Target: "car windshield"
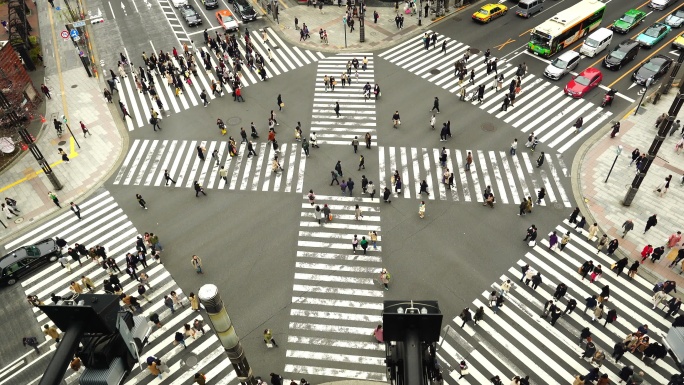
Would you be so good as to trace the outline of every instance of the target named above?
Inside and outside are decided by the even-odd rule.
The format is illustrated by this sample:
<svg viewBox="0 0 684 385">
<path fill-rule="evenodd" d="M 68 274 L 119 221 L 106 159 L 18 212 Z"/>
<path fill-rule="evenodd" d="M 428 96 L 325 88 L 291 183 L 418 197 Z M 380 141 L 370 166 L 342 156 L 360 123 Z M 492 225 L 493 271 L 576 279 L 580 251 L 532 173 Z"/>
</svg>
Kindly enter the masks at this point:
<svg viewBox="0 0 684 385">
<path fill-rule="evenodd" d="M 586 45 L 590 47 L 597 47 L 599 43 L 595 40 L 588 38 L 585 42 Z"/>
<path fill-rule="evenodd" d="M 488 15 L 489 13 L 490 12 L 484 9 L 480 9 L 478 13 L 484 15 Z"/>
<path fill-rule="evenodd" d="M 224 23 L 228 23 L 234 21 L 233 17 L 228 15 L 226 15 L 222 16 L 222 18 Z"/>
<path fill-rule="evenodd" d="M 590 79 L 587 78 L 583 76 L 578 76 L 574 79 L 576 83 L 584 86 L 588 86 L 590 83 Z"/>
<path fill-rule="evenodd" d="M 660 27 L 651 27 L 644 33 L 645 35 L 650 37 L 654 37 L 654 38 L 659 36 L 661 31 Z"/>
<path fill-rule="evenodd" d="M 653 72 L 658 72 L 660 68 L 660 65 L 651 61 L 649 61 L 649 62 L 645 64 L 643 68 L 646 70 Z"/>
<path fill-rule="evenodd" d="M 555 67 L 562 69 L 565 69 L 567 66 L 567 62 L 558 58 L 557 58 L 553 60 L 551 64 Z"/>
<path fill-rule="evenodd" d="M 531 39 L 530 41 L 534 44 L 539 46 L 548 47 L 550 46 L 548 36 L 541 35 L 536 33 L 531 34 Z"/>
<path fill-rule="evenodd" d="M 184 15 L 187 17 L 192 16 L 196 15 L 195 14 L 194 10 L 190 9 L 185 9 L 184 11 Z"/>
<path fill-rule="evenodd" d="M 611 53 L 611 57 L 618 59 L 622 59 L 626 56 L 626 52 L 620 51 L 621 50 L 616 50 Z"/>
<path fill-rule="evenodd" d="M 626 23 L 630 24 L 634 23 L 635 19 L 633 16 L 629 15 L 623 15 L 620 20 Z"/>
<path fill-rule="evenodd" d="M 527 9 L 529 6 L 529 4 L 525 3 L 518 3 L 518 7 L 522 9 Z"/>
<path fill-rule="evenodd" d="M 675 17 L 680 18 L 684 18 L 684 10 L 679 10 L 672 15 Z"/>
</svg>

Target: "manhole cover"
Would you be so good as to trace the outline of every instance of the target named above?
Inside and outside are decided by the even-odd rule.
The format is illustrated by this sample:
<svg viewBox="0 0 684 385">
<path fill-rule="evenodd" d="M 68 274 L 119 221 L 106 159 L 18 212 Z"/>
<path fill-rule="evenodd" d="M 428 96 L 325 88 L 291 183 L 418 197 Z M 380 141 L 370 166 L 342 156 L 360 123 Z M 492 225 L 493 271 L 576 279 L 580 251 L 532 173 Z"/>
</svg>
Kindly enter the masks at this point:
<svg viewBox="0 0 684 385">
<path fill-rule="evenodd" d="M 57 145 L 63 146 L 67 144 L 67 142 L 65 141 L 61 141 L 57 143 L 59 144 Z"/>
<path fill-rule="evenodd" d="M 440 70 L 436 68 L 429 71 L 429 72 L 434 75 L 441 73 L 441 70 Z"/>
<path fill-rule="evenodd" d="M 481 50 L 471 47 L 470 46 L 470 51 L 471 55 L 473 55 L 477 54 L 481 52 Z"/>
<path fill-rule="evenodd" d="M 282 47 L 278 46 L 274 46 L 273 49 L 279 49 Z"/>
<path fill-rule="evenodd" d="M 228 124 L 231 125 L 237 125 L 241 123 L 241 118 L 237 117 L 233 117 L 228 119 Z"/>
<path fill-rule="evenodd" d="M 78 86 L 79 85 L 75 84 L 70 87 L 72 88 L 77 88 Z"/>
<path fill-rule="evenodd" d="M 24 218 L 23 217 L 19 217 L 15 219 L 14 222 L 15 224 L 19 224 L 23 222 L 24 220 Z"/>
<path fill-rule="evenodd" d="M 496 126 L 494 124 L 490 123 L 484 123 L 480 126 L 483 131 L 492 132 L 496 130 Z"/>
<path fill-rule="evenodd" d="M 181 360 L 181 365 L 185 366 L 188 369 L 192 369 L 198 362 L 198 358 L 196 355 L 192 354 L 188 356 L 183 360 Z"/>
</svg>

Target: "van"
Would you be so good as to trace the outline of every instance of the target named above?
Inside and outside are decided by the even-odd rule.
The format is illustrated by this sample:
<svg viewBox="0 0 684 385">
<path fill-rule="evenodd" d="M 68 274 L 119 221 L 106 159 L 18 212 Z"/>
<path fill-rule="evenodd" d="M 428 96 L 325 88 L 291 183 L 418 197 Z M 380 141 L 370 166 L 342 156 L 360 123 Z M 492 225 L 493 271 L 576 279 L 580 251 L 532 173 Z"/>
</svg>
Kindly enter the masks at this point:
<svg viewBox="0 0 684 385">
<path fill-rule="evenodd" d="M 593 57 L 605 49 L 609 46 L 612 40 L 613 35 L 613 31 L 606 28 L 600 28 L 591 34 L 584 42 L 580 49 L 580 53 L 589 57 Z"/>
<path fill-rule="evenodd" d="M 617 70 L 621 69 L 623 65 L 633 60 L 639 52 L 640 44 L 631 39 L 622 42 L 604 58 L 604 62 L 603 63 L 605 67 L 611 70 Z"/>
<path fill-rule="evenodd" d="M 516 14 L 526 18 L 530 18 L 534 14 L 539 12 L 543 10 L 543 0 L 520 0 L 518 3 L 518 9 L 516 10 Z"/>
<path fill-rule="evenodd" d="M 549 78 L 554 80 L 558 80 L 571 71 L 576 68 L 580 60 L 581 56 L 578 52 L 570 50 L 570 51 L 565 52 L 551 62 L 546 68 L 544 72 L 544 75 Z"/>
</svg>

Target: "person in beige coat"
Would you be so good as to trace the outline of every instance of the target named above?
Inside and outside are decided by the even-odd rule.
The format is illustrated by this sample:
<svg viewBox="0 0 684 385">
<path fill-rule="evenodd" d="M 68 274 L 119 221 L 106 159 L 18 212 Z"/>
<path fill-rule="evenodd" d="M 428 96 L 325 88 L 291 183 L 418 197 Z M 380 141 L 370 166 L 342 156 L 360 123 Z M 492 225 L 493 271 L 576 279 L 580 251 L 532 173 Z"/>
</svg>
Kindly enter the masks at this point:
<svg viewBox="0 0 684 385">
<path fill-rule="evenodd" d="M 83 293 L 83 289 L 81 285 L 74 281 L 73 280 L 70 284 L 70 287 L 69 287 L 72 292 L 76 294 L 81 294 Z"/>
<path fill-rule="evenodd" d="M 53 339 L 57 343 L 61 342 L 60 341 L 60 335 L 56 327 L 54 326 L 50 326 L 46 324 L 45 323 L 43 332 L 46 336 L 47 335 Z"/>
<path fill-rule="evenodd" d="M 597 223 L 595 223 L 589 227 L 587 238 L 591 241 L 592 240 L 597 236 L 599 229 Z"/>
<path fill-rule="evenodd" d="M 192 292 L 190 292 L 188 296 L 191 306 L 192 310 L 196 311 L 200 311 L 200 303 L 198 297 Z"/>
</svg>

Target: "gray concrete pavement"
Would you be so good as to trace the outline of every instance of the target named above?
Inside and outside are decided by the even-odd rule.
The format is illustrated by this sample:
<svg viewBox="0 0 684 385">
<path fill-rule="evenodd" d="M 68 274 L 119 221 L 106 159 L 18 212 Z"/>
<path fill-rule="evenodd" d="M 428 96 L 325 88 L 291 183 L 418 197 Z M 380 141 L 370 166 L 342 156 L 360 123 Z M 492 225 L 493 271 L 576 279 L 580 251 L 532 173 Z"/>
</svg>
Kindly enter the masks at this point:
<svg viewBox="0 0 684 385">
<path fill-rule="evenodd" d="M 595 221 L 599 224 L 600 232 L 608 234 L 609 238 L 617 238 L 620 243 L 618 255 L 628 256 L 632 260 L 639 259 L 643 247 L 650 243 L 654 248 L 666 244 L 669 235 L 683 230 L 677 211 L 684 203 L 684 186 L 680 183 L 684 174 L 684 156 L 675 152 L 675 145 L 681 138 L 681 131 L 665 139 L 632 204 L 628 208 L 621 203 L 635 175 L 635 165 L 629 166 L 632 151 L 636 148 L 646 154 L 656 134 L 655 122 L 657 117 L 668 110 L 678 90 L 674 88 L 661 98 L 657 105 L 649 103 L 640 108 L 637 115 L 631 110 L 620 119 L 621 125 L 619 136 L 610 139 L 610 125 L 599 131 L 579 150 L 573 165 L 573 191 L 583 213 L 587 215 L 589 224 Z M 684 284 L 680 266 L 671 269 L 667 266 L 672 262 L 665 257 L 670 250 L 666 247 L 665 255 L 657 264 L 647 260 L 640 269 L 640 274 L 647 273 L 654 280 L 674 280 L 680 285 Z M 673 176 L 670 189 L 662 197 L 655 190 L 669 174 Z M 658 214 L 658 224 L 643 235 L 646 221 L 651 214 Z M 635 228 L 623 238 L 621 226 L 628 219 L 633 219 Z M 615 157 L 618 144 L 624 147 L 607 182 L 604 183 Z M 683 247 L 681 241 L 675 248 Z"/>
<path fill-rule="evenodd" d="M 112 105 L 108 105 L 102 95 L 103 83 L 100 79 L 88 77 L 70 42 L 58 37 L 63 27 L 57 24 L 58 18 L 54 9 L 40 6 L 39 10 L 40 32 L 46 68 L 46 83 L 51 91 L 52 99 L 46 99 L 45 111 L 38 111 L 46 120 L 36 140 L 36 144 L 64 187 L 57 191 L 42 171 L 34 157 L 27 151 L 0 175 L 0 190 L 4 195 L 16 199 L 21 210 L 20 216 L 9 220 L 8 228 L 0 232 L 0 238 L 7 239 L 39 220 L 68 209 L 70 201 L 78 203 L 81 198 L 100 185 L 117 165 L 117 160 L 127 146 L 127 138 L 119 121 L 115 122 L 109 109 Z M 57 135 L 51 120 L 65 114 L 72 132 L 79 144 L 79 148 L 66 129 L 61 139 Z M 49 190 L 56 193 L 62 205 L 60 210 L 48 197 Z M 92 134 L 85 139 L 78 122 L 82 120 Z M 63 148 L 71 161 L 67 163 L 62 161 L 57 148 Z"/>
<path fill-rule="evenodd" d="M 302 5 L 292 5 L 285 9 L 281 9 L 279 13 L 279 24 L 273 22 L 274 28 L 280 30 L 284 39 L 293 44 L 312 49 L 328 52 L 352 51 L 359 52 L 365 52 L 389 47 L 421 31 L 430 29 L 437 23 L 452 15 L 462 9 L 451 7 L 443 17 L 436 17 L 431 13 L 428 18 L 422 17 L 422 25 L 418 27 L 418 15 L 404 14 L 405 18 L 402 30 L 397 28 L 394 19 L 397 12 L 394 7 L 394 3 L 386 3 L 376 2 L 367 7 L 365 19 L 365 41 L 360 43 L 360 33 L 359 20 L 355 17 L 354 31 L 350 33 L 350 28 L 346 27 L 346 42 L 342 19 L 346 14 L 346 6 L 326 5 L 320 11 L 317 7 Z M 300 29 L 305 22 L 309 29 L 311 38 L 301 41 L 299 30 L 295 29 L 294 18 L 298 18 Z M 319 29 L 327 30 L 328 36 L 328 43 L 324 43 L 319 37 Z M 373 15 L 376 10 L 379 15 L 378 21 L 374 24 Z M 269 20 L 274 21 L 270 15 L 265 15 Z M 399 11 L 404 11 L 402 2 Z"/>
</svg>

